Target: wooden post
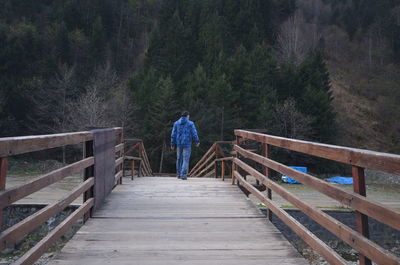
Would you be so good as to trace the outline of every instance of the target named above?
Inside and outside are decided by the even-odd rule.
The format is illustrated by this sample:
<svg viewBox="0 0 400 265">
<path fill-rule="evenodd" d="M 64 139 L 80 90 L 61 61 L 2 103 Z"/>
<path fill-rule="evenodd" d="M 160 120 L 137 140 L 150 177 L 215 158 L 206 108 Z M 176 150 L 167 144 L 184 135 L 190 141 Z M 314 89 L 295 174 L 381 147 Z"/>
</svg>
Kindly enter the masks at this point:
<svg viewBox="0 0 400 265">
<path fill-rule="evenodd" d="M 270 156 L 270 147 L 268 144 L 264 143 L 262 143 L 262 156 L 269 158 Z M 269 168 L 265 166 L 263 166 L 263 174 L 269 178 L 271 178 L 271 173 Z M 268 208 L 267 212 L 267 216 L 270 221 L 272 221 L 272 211 Z M 270 188 L 267 188 L 267 197 L 270 199 L 272 199 L 272 192 Z"/>
<path fill-rule="evenodd" d="M 215 178 L 218 178 L 218 174 L 217 167 L 218 169 L 217 165 L 218 165 L 216 161 L 215 160 L 219 158 L 219 146 L 217 143 L 215 146 L 215 155 L 214 166 Z"/>
<path fill-rule="evenodd" d="M 131 180 L 133 180 L 134 175 L 135 161 L 133 158 L 131 165 Z"/>
<path fill-rule="evenodd" d="M 0 160 L 0 191 L 5 189 L 6 185 L 6 181 L 8 165 L 8 158 L 6 157 L 1 157 Z M 0 208 L 0 231 L 2 231 L 3 223 L 3 208 Z"/>
<path fill-rule="evenodd" d="M 231 172 L 232 178 L 232 185 L 235 185 L 236 181 L 235 182 L 235 178 L 236 180 L 234 172 L 236 171 L 236 165 L 232 160 L 232 168 Z M 240 144 L 240 138 L 242 137 L 236 136 L 236 139 L 235 144 L 239 146 Z M 237 157 L 237 153 L 236 152 L 235 157 Z"/>
<path fill-rule="evenodd" d="M 83 156 L 85 158 L 93 156 L 93 140 L 85 142 L 84 141 Z M 94 165 L 92 165 L 84 170 L 84 181 L 85 181 L 89 178 L 94 176 Z M 86 191 L 83 195 L 83 203 L 85 203 L 88 199 L 93 198 L 94 192 L 94 187 L 92 186 L 91 188 Z M 83 218 L 84 224 L 92 215 L 92 208 L 89 212 L 85 213 Z"/>
<path fill-rule="evenodd" d="M 225 178 L 225 161 L 222 161 L 221 164 L 221 176 L 223 182 Z"/>
<path fill-rule="evenodd" d="M 121 164 L 122 170 L 122 177 L 119 178 L 119 184 L 122 185 L 122 180 L 125 175 L 125 165 L 124 167 L 125 159 L 125 153 L 124 148 L 125 150 L 125 145 L 123 145 L 123 147 L 120 153 L 123 158 L 123 160 Z M 124 144 L 124 140 L 123 129 L 121 132 L 120 139 L 120 143 Z"/>
<path fill-rule="evenodd" d="M 141 177 L 142 165 L 142 160 L 139 160 L 138 173 L 138 177 Z"/>
<path fill-rule="evenodd" d="M 355 166 L 352 166 L 353 186 L 354 192 L 359 194 L 363 196 L 366 196 L 366 188 L 365 179 L 364 168 L 359 167 Z M 358 211 L 355 211 L 355 216 L 356 230 L 360 233 L 367 238 L 369 238 L 368 216 L 365 215 Z M 359 264 L 362 265 L 372 265 L 371 260 L 364 256 L 359 253 Z"/>
</svg>

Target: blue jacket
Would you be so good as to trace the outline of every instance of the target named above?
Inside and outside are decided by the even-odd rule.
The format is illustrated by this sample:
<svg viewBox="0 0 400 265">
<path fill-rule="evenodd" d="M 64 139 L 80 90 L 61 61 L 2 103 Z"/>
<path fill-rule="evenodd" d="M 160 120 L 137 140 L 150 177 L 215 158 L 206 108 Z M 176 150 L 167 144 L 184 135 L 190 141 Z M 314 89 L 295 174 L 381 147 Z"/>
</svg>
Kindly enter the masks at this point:
<svg viewBox="0 0 400 265">
<path fill-rule="evenodd" d="M 199 143 L 199 139 L 195 125 L 192 121 L 188 120 L 186 117 L 182 117 L 174 123 L 172 132 L 171 137 L 171 146 L 176 147 L 191 147 L 192 141 L 196 142 L 194 143 Z"/>
</svg>

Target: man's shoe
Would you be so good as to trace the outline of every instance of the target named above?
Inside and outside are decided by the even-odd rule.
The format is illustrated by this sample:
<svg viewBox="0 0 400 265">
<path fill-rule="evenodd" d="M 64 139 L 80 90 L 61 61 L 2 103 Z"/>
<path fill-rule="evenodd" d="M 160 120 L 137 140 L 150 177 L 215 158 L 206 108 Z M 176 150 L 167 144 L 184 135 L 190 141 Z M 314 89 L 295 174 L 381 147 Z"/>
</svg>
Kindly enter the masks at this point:
<svg viewBox="0 0 400 265">
<path fill-rule="evenodd" d="M 179 176 L 176 177 L 179 179 L 181 179 L 181 177 Z"/>
<path fill-rule="evenodd" d="M 185 177 L 180 178 L 183 180 L 187 180 L 187 178 Z"/>
</svg>

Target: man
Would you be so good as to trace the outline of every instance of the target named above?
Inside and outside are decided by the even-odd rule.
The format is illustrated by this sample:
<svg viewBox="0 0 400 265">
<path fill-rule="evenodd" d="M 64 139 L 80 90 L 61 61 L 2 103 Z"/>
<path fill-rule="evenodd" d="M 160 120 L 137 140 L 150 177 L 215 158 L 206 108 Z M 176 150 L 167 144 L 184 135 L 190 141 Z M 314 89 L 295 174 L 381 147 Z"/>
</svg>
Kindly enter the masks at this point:
<svg viewBox="0 0 400 265">
<path fill-rule="evenodd" d="M 171 149 L 175 150 L 176 147 L 177 153 L 176 170 L 177 178 L 184 180 L 186 180 L 188 171 L 190 155 L 191 155 L 191 146 L 194 141 L 197 147 L 198 147 L 200 143 L 196 128 L 194 123 L 189 120 L 189 112 L 184 110 L 181 114 L 181 118 L 174 123 L 172 132 L 171 137 Z"/>
</svg>

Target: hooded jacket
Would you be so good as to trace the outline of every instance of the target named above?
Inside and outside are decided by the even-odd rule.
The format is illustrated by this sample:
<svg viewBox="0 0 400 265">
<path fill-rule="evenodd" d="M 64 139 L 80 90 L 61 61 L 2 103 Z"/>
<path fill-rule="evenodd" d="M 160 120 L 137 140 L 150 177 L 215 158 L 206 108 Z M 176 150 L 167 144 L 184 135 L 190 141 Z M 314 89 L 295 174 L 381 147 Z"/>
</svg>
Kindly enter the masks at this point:
<svg viewBox="0 0 400 265">
<path fill-rule="evenodd" d="M 191 147 L 192 142 L 199 143 L 199 139 L 195 125 L 192 121 L 188 120 L 186 117 L 182 117 L 174 123 L 173 128 L 171 135 L 171 146 L 174 147 Z"/>
</svg>

